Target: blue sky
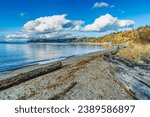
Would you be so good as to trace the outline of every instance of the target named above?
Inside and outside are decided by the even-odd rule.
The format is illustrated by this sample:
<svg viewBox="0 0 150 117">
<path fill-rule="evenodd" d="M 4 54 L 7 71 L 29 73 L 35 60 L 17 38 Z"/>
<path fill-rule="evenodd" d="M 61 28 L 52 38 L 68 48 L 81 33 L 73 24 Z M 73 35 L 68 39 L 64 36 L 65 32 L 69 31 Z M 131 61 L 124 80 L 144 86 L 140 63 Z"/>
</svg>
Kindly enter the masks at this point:
<svg viewBox="0 0 150 117">
<path fill-rule="evenodd" d="M 0 0 L 0 35 L 3 35 L 3 33 L 7 34 L 8 33 L 13 33 L 16 31 L 20 31 L 25 23 L 26 23 L 31 20 L 35 20 L 37 18 L 46 16 L 59 15 L 66 14 L 68 15 L 64 17 L 67 19 L 72 20 L 81 20 L 85 22 L 82 25 L 83 27 L 89 24 L 92 24 L 95 20 L 97 18 L 106 14 L 110 14 L 112 17 L 116 17 L 119 19 L 125 20 L 127 19 L 135 21 L 134 28 L 148 24 L 149 26 L 150 22 L 150 0 Z M 99 31 L 97 32 L 96 30 L 95 34 L 99 35 L 104 32 Z M 94 6 L 95 2 L 99 3 L 96 8 Z M 100 3 L 106 3 L 101 6 Z"/>
</svg>

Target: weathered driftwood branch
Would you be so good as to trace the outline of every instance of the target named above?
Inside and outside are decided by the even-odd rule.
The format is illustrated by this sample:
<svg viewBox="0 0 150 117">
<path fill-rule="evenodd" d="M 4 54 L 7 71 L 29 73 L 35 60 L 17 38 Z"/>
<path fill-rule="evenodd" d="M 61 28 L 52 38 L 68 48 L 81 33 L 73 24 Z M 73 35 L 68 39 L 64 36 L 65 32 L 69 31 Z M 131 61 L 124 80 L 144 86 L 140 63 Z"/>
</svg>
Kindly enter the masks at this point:
<svg viewBox="0 0 150 117">
<path fill-rule="evenodd" d="M 104 59 L 112 63 L 113 67 L 114 68 L 110 69 L 111 73 L 116 77 L 114 79 L 131 95 L 135 98 L 138 99 L 150 99 L 150 78 L 149 65 L 144 64 L 142 65 L 124 58 L 114 56 L 110 55 L 112 56 L 105 56 Z"/>
<path fill-rule="evenodd" d="M 146 85 L 139 81 L 135 79 L 131 76 L 126 74 L 124 74 L 126 75 L 122 74 L 121 75 L 116 73 L 114 75 L 118 78 L 122 79 L 119 81 L 124 82 L 126 88 L 127 86 L 128 88 L 128 93 L 129 91 L 132 95 L 133 97 L 133 94 L 135 98 L 139 99 L 143 99 L 147 100 L 150 99 L 150 88 Z"/>
<path fill-rule="evenodd" d="M 118 62 L 125 64 L 127 66 L 132 67 L 132 68 L 137 66 L 138 67 L 142 69 L 150 70 L 150 65 L 146 64 L 148 63 L 143 64 L 132 61 L 126 58 L 115 56 L 105 55 L 104 58 L 105 59 L 108 61 L 115 63 L 119 63 Z"/>
<path fill-rule="evenodd" d="M 62 63 L 60 62 L 55 62 L 51 64 L 46 66 L 35 69 L 32 70 L 27 72 L 21 73 L 15 76 L 4 79 L 3 78 L 0 82 L 0 90 L 2 90 L 18 84 L 25 81 L 32 79 L 45 74 L 53 71 L 62 67 Z"/>
<path fill-rule="evenodd" d="M 123 82 L 125 81 L 121 79 L 116 76 L 115 71 L 114 72 L 111 68 L 110 70 L 111 74 L 112 74 L 116 77 L 112 77 L 114 78 L 114 82 L 115 80 L 120 86 L 124 88 L 125 91 L 135 99 L 138 99 L 136 94 L 133 90 L 132 92 L 132 88 L 125 82 Z"/>
<path fill-rule="evenodd" d="M 48 99 L 51 100 L 57 100 L 64 96 L 67 92 L 71 90 L 77 83 L 78 82 L 74 82 L 72 83 L 65 89 L 61 92 L 57 94 L 50 98 Z"/>
</svg>

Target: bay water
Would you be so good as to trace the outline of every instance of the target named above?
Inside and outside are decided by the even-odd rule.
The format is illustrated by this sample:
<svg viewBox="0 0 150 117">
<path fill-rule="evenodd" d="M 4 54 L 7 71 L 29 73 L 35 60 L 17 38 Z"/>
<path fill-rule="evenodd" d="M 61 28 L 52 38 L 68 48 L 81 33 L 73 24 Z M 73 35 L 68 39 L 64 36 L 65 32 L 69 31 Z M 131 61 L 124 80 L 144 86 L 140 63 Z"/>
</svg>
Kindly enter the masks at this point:
<svg viewBox="0 0 150 117">
<path fill-rule="evenodd" d="M 38 64 L 43 64 L 54 61 L 62 59 L 65 59 L 72 56 L 81 55 L 93 52 L 101 51 L 105 49 L 99 46 L 100 45 L 90 44 L 86 44 L 66 43 L 39 43 L 41 44 L 33 43 L 0 43 L 0 73 L 1 73 L 16 69 L 31 65 Z"/>
</svg>

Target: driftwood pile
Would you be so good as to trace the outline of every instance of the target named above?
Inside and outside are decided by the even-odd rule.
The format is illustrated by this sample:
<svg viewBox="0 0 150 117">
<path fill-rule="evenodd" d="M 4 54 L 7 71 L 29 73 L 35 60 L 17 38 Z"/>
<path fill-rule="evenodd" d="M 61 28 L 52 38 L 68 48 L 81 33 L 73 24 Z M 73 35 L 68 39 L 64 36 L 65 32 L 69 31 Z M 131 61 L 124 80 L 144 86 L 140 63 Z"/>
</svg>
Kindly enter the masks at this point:
<svg viewBox="0 0 150 117">
<path fill-rule="evenodd" d="M 111 73 L 115 76 L 115 80 L 130 94 L 136 99 L 150 99 L 150 63 L 148 64 L 149 63 L 140 64 L 132 61 L 125 58 L 123 58 L 111 55 L 105 55 L 104 59 L 109 62 L 112 63 L 110 68 Z"/>
</svg>

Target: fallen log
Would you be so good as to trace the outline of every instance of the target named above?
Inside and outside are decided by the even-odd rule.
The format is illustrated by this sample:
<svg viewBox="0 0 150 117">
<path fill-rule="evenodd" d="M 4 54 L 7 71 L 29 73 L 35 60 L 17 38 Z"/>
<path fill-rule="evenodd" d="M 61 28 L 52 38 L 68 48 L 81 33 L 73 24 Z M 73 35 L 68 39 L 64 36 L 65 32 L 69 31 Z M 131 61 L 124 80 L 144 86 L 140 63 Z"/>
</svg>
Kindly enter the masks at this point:
<svg viewBox="0 0 150 117">
<path fill-rule="evenodd" d="M 45 66 L 35 69 L 31 70 L 27 72 L 21 73 L 15 76 L 0 80 L 0 90 L 2 90 L 18 84 L 25 81 L 35 78 L 42 75 L 46 74 L 62 67 L 62 63 L 60 62 L 53 62 L 55 63 L 51 63 L 50 65 Z"/>
<path fill-rule="evenodd" d="M 123 57 L 114 56 L 110 55 L 105 55 L 104 58 L 106 60 L 113 63 L 121 63 L 126 65 L 126 66 L 134 68 L 132 67 L 138 67 L 142 69 L 150 70 L 150 65 L 145 63 L 146 64 L 142 64 L 135 62 Z"/>
<path fill-rule="evenodd" d="M 134 95 L 135 98 L 138 99 L 146 100 L 150 99 L 150 88 L 148 86 L 141 82 L 137 80 L 132 77 L 129 76 L 131 75 L 125 74 L 121 74 L 115 73 L 114 75 L 118 78 L 120 79 L 120 83 L 123 82 L 124 83 L 124 87 L 129 87 L 127 88 L 126 88 L 131 95 L 132 93 L 132 97 Z"/>
<path fill-rule="evenodd" d="M 132 96 L 137 99 L 150 99 L 150 78 L 149 65 L 144 64 L 144 65 L 139 64 L 132 61 L 128 60 L 124 58 L 114 56 L 110 55 L 112 56 L 105 56 L 104 59 L 110 62 L 112 66 L 112 68 L 110 68 L 110 72 L 116 77 L 114 79 Z"/>
<path fill-rule="evenodd" d="M 112 74 L 116 77 L 113 77 L 114 81 L 116 81 L 125 91 L 135 99 L 138 99 L 136 94 L 132 89 L 130 86 L 131 85 L 129 85 L 125 82 L 123 82 L 125 81 L 121 79 L 117 77 L 117 76 L 113 70 L 111 68 L 110 70 L 111 74 Z"/>
</svg>

